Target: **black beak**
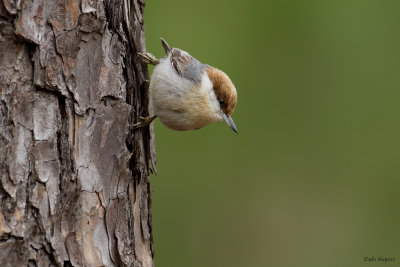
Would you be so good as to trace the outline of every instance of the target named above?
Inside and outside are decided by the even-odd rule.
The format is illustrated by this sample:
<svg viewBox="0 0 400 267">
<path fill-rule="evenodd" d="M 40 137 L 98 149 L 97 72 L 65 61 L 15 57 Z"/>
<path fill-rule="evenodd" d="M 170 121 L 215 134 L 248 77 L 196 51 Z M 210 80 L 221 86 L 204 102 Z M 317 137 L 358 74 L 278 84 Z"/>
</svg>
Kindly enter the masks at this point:
<svg viewBox="0 0 400 267">
<path fill-rule="evenodd" d="M 222 115 L 223 117 L 226 122 L 235 133 L 239 133 L 238 132 L 237 128 L 233 120 L 230 116 L 228 116 L 224 113 L 222 113 Z"/>
</svg>

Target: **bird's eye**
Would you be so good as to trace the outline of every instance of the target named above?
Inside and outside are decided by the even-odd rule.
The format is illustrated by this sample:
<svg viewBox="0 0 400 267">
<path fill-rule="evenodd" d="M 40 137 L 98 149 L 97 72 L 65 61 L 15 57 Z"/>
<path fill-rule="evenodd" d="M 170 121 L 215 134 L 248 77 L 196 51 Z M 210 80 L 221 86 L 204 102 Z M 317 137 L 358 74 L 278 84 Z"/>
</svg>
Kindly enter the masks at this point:
<svg viewBox="0 0 400 267">
<path fill-rule="evenodd" d="M 222 107 L 225 103 L 226 102 L 222 99 L 221 100 L 220 98 L 219 103 Z"/>
</svg>

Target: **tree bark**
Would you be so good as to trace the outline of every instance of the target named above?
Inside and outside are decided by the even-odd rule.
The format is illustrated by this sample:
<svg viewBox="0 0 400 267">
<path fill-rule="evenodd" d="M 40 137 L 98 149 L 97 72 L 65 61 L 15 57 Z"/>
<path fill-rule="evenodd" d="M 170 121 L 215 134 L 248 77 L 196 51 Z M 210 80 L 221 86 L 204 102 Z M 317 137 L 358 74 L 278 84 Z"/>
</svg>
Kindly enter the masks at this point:
<svg viewBox="0 0 400 267">
<path fill-rule="evenodd" d="M 128 125 L 136 122 L 138 116 L 148 116 L 148 67 L 137 57 L 136 52 L 145 52 L 145 42 L 142 16 L 145 0 L 0 0 L 0 266 L 153 266 L 152 230 L 151 225 L 151 200 L 149 174 L 155 167 L 154 141 L 152 128 L 147 127 L 136 130 L 129 129 Z"/>
</svg>

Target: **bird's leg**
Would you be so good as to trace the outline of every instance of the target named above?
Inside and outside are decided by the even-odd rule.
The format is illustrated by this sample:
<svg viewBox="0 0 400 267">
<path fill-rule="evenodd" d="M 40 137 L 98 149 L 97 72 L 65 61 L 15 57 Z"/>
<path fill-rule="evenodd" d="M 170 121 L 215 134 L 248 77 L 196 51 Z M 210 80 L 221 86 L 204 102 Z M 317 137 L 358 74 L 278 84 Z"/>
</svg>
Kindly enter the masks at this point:
<svg viewBox="0 0 400 267">
<path fill-rule="evenodd" d="M 150 125 L 150 124 L 157 116 L 156 114 L 155 116 L 151 116 L 145 117 L 138 116 L 139 120 L 140 121 L 134 124 L 130 125 L 129 126 L 129 127 L 133 127 L 131 128 L 136 129 L 144 127 Z"/>
<path fill-rule="evenodd" d="M 150 53 L 141 53 L 137 52 L 137 53 L 141 58 L 142 56 L 143 61 L 148 64 L 156 65 L 160 63 L 160 60 L 159 60 L 154 56 Z"/>
</svg>

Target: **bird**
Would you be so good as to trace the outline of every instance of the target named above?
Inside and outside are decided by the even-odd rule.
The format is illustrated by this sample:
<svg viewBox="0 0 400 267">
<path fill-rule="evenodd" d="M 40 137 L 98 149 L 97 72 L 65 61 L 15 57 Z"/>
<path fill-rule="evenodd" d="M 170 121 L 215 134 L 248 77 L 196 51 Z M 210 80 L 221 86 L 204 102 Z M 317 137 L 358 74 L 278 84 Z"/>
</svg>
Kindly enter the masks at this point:
<svg viewBox="0 0 400 267">
<path fill-rule="evenodd" d="M 161 42 L 167 56 L 160 59 L 155 58 L 151 53 L 138 53 L 146 63 L 155 65 L 150 81 L 149 90 L 150 108 L 155 114 L 145 118 L 141 117 L 139 122 L 131 126 L 138 128 L 149 125 L 157 116 L 162 124 L 171 129 L 179 131 L 197 130 L 211 123 L 225 121 L 234 132 L 238 134 L 238 130 L 231 116 L 237 104 L 237 92 L 235 87 L 228 75 L 216 68 L 202 63 L 187 52 L 178 48 L 170 47 L 162 37 Z"/>
</svg>

